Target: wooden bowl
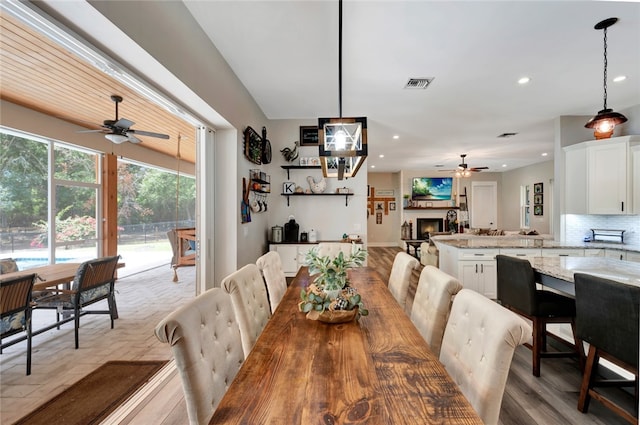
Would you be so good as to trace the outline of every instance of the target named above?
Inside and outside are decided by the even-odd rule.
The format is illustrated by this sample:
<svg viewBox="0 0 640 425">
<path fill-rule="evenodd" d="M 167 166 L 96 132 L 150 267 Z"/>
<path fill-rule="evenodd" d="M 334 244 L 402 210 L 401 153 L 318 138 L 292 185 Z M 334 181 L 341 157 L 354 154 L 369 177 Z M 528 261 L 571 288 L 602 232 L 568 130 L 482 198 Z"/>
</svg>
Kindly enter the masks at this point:
<svg viewBox="0 0 640 425">
<path fill-rule="evenodd" d="M 330 323 L 334 324 L 339 323 L 344 323 L 352 321 L 357 317 L 358 313 L 358 306 L 352 310 L 336 310 L 334 311 L 326 310 L 320 314 L 318 311 L 313 310 L 307 313 L 307 318 L 313 320 L 317 320 L 326 323 Z"/>
</svg>

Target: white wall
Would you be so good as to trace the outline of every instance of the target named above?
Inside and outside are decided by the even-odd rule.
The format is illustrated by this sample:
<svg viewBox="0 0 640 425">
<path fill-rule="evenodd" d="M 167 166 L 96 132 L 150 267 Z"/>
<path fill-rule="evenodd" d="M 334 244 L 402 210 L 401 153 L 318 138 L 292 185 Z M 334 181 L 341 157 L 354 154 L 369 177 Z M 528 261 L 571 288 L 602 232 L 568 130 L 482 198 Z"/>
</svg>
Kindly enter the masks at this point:
<svg viewBox="0 0 640 425">
<path fill-rule="evenodd" d="M 376 220 L 376 211 L 368 216 L 367 223 L 367 232 L 369 245 L 376 246 L 397 246 L 400 239 L 401 231 L 401 224 L 400 219 L 402 215 L 403 195 L 400 183 L 400 173 L 369 173 L 368 174 L 368 186 L 375 189 L 374 192 L 375 197 L 382 197 L 377 192 L 381 190 L 393 190 L 396 206 L 396 211 L 389 210 L 387 215 L 382 211 L 382 221 L 379 225 Z"/>
<path fill-rule="evenodd" d="M 534 229 L 542 234 L 547 234 L 551 233 L 550 225 L 553 201 L 551 194 L 552 181 L 554 177 L 554 162 L 550 160 L 529 166 L 502 173 L 502 201 L 500 206 L 502 221 L 502 228 L 508 230 L 515 230 L 520 229 L 520 187 L 528 184 L 530 191 L 530 229 Z M 543 216 L 535 216 L 533 212 L 533 197 L 534 183 L 543 182 Z"/>
<path fill-rule="evenodd" d="M 348 187 L 355 195 L 348 197 L 348 205 L 345 206 L 345 196 L 324 196 L 290 197 L 288 207 L 286 197 L 281 195 L 283 182 L 287 180 L 287 174 L 281 165 L 299 165 L 299 159 L 289 164 L 280 152 L 284 147 L 294 148 L 294 142 L 299 141 L 299 126 L 304 125 L 317 125 L 317 120 L 273 120 L 267 127 L 269 140 L 272 146 L 272 164 L 261 168 L 271 176 L 271 195 L 269 195 L 269 212 L 266 223 L 264 238 L 266 240 L 271 227 L 275 225 L 283 226 L 288 220 L 289 215 L 293 215 L 300 228 L 300 232 L 308 231 L 312 228 L 317 231 L 318 240 L 340 240 L 344 234 L 360 234 L 366 247 L 367 239 L 366 213 L 367 195 L 367 161 L 363 164 L 355 177 L 339 181 L 335 178 L 327 179 L 327 188 L 325 192 L 335 192 L 337 188 Z M 322 176 L 321 170 L 310 169 L 290 170 L 290 180 L 304 189 L 308 189 L 307 176 L 312 176 L 317 182 Z M 299 156 L 318 156 L 318 147 L 304 146 L 298 148 Z"/>
</svg>

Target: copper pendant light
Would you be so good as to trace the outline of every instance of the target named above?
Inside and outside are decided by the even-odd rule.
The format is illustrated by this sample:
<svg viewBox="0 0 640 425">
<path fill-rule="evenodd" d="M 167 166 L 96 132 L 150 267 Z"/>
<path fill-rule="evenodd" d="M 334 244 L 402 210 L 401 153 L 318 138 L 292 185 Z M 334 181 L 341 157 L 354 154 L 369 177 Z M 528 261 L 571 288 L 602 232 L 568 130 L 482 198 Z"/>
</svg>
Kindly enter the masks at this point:
<svg viewBox="0 0 640 425">
<path fill-rule="evenodd" d="M 604 107 L 593 117 L 585 124 L 585 127 L 594 129 L 594 135 L 596 139 L 603 139 L 611 137 L 616 125 L 626 122 L 627 118 L 622 114 L 615 112 L 607 107 L 607 28 L 618 22 L 618 18 L 612 17 L 595 24 L 594 29 L 599 30 L 603 29 L 604 37 L 604 77 L 603 81 L 604 93 L 603 97 L 604 101 Z"/>
</svg>

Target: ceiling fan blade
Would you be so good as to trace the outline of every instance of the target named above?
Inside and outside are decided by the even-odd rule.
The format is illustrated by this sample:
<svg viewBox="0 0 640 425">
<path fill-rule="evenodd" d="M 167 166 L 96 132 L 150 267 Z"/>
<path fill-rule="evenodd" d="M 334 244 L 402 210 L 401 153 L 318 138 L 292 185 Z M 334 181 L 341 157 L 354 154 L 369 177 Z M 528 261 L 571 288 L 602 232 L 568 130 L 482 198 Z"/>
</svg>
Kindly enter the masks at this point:
<svg viewBox="0 0 640 425">
<path fill-rule="evenodd" d="M 164 139 L 169 139 L 170 137 L 169 135 L 140 130 L 136 130 L 130 129 L 132 130 L 128 130 L 128 133 L 134 133 L 137 135 L 139 135 L 153 137 Z"/>
<path fill-rule="evenodd" d="M 140 143 L 141 143 L 141 140 L 134 135 L 133 135 L 131 131 L 128 131 L 126 135 L 128 139 L 128 141 L 135 144 Z"/>
<path fill-rule="evenodd" d="M 469 169 L 472 171 L 479 171 L 489 169 L 489 167 L 485 167 L 487 166 L 483 167 L 473 167 Z"/>
<path fill-rule="evenodd" d="M 104 133 L 105 131 L 104 129 L 100 129 L 98 130 L 84 130 L 76 131 L 76 133 Z"/>
<path fill-rule="evenodd" d="M 136 123 L 124 118 L 120 118 L 112 125 L 115 127 L 127 130 Z"/>
</svg>

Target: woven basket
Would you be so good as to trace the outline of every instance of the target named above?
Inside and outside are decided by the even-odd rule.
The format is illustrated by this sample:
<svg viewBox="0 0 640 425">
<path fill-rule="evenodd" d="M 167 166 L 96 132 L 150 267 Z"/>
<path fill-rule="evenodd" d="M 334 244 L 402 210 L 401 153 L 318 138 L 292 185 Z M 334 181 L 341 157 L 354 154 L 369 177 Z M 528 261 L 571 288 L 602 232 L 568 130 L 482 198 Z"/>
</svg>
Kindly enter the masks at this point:
<svg viewBox="0 0 640 425">
<path fill-rule="evenodd" d="M 318 311 L 313 310 L 307 313 L 306 317 L 311 320 L 317 320 L 326 323 L 330 323 L 334 324 L 339 323 L 344 323 L 352 321 L 357 317 L 358 313 L 358 306 L 352 310 L 336 310 L 334 311 L 326 310 L 320 314 Z"/>
</svg>

